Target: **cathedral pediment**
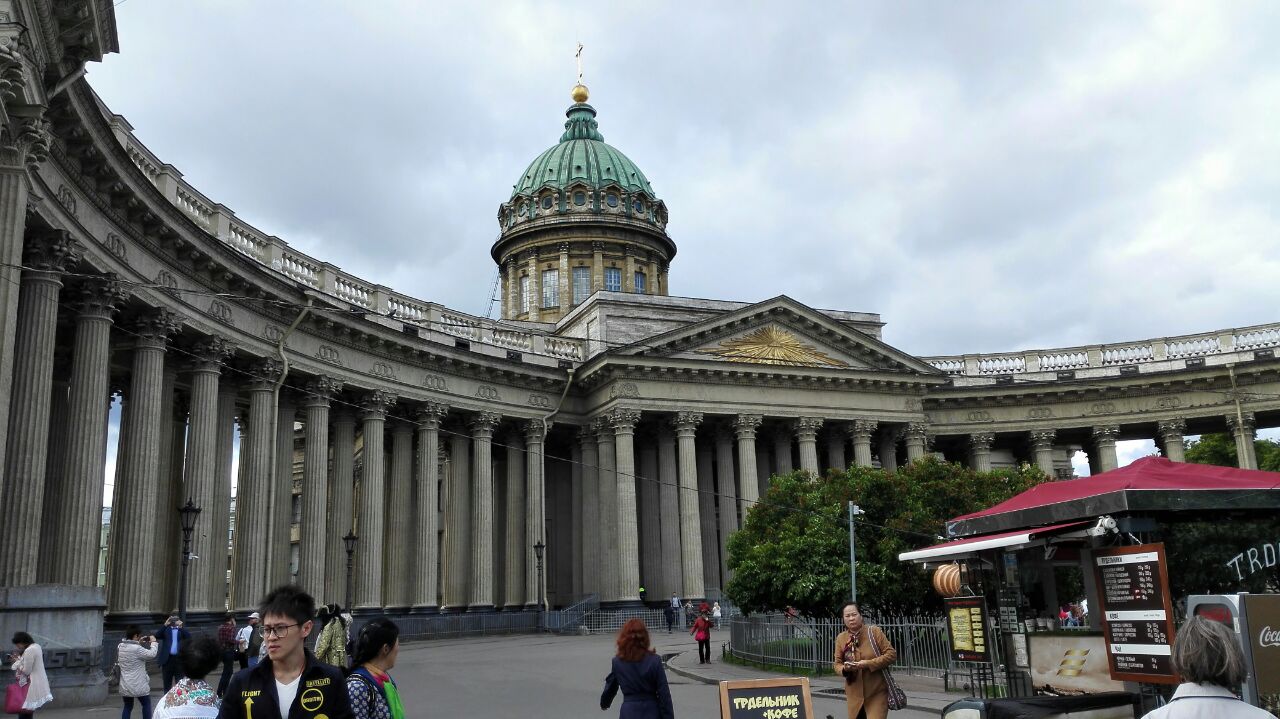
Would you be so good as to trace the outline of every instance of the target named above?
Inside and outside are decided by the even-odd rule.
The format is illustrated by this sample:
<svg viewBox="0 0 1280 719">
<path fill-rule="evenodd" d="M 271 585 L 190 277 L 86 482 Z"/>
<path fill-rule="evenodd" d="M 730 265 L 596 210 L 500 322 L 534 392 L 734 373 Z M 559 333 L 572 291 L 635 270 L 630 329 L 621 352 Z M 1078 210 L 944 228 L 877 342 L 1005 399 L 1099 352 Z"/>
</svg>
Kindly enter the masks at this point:
<svg viewBox="0 0 1280 719">
<path fill-rule="evenodd" d="M 641 343 L 617 350 L 614 355 L 632 355 L 748 365 L 863 371 L 886 371 L 933 375 L 941 374 L 937 369 L 872 337 L 784 296 L 780 296 L 650 338 Z"/>
</svg>

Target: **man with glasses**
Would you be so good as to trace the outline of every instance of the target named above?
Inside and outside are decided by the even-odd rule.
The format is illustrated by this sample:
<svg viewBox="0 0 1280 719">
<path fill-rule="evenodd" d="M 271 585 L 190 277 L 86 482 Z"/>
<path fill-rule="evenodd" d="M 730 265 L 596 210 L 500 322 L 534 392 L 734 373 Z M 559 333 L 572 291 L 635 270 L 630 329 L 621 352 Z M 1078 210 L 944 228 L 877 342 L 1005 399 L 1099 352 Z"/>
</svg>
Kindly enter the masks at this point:
<svg viewBox="0 0 1280 719">
<path fill-rule="evenodd" d="M 254 667 L 240 671 L 232 679 L 223 698 L 219 719 L 354 719 L 343 673 L 340 669 L 318 661 L 304 645 L 312 630 L 315 613 L 315 600 L 297 586 L 282 586 L 268 594 L 259 610 L 266 657 Z"/>
</svg>

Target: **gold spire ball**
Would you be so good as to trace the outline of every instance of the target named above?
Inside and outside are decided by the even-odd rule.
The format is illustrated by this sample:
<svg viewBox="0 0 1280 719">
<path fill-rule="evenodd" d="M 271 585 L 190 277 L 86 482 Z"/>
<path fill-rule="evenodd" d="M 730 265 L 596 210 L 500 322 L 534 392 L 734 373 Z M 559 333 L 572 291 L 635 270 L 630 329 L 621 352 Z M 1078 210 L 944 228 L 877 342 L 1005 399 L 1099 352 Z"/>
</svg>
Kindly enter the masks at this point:
<svg viewBox="0 0 1280 719">
<path fill-rule="evenodd" d="M 589 97 L 589 92 L 587 87 L 580 83 L 572 87 L 571 96 L 575 103 L 585 103 Z"/>
</svg>

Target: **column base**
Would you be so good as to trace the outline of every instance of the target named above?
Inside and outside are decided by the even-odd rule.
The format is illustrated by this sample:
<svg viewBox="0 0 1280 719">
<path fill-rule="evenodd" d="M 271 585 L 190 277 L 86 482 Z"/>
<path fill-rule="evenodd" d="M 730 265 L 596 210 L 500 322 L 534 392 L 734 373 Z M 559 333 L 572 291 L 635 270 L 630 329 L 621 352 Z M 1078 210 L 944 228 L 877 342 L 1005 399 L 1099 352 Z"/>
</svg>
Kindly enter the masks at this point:
<svg viewBox="0 0 1280 719">
<path fill-rule="evenodd" d="M 109 630 L 122 630 L 131 625 L 137 625 L 146 632 L 159 627 L 169 615 L 165 613 L 159 613 L 148 611 L 138 611 L 136 612 L 115 612 L 105 614 L 103 621 L 104 629 Z"/>
<path fill-rule="evenodd" d="M 613 600 L 605 602 L 601 602 L 600 607 L 603 610 L 644 609 L 644 606 L 638 598 L 626 598 L 628 599 Z"/>
<path fill-rule="evenodd" d="M 439 607 L 438 612 L 440 614 L 458 614 L 466 612 L 466 607 L 462 605 L 454 606 L 449 606 L 448 605 Z"/>
<path fill-rule="evenodd" d="M 406 615 L 410 613 L 411 609 L 409 605 L 398 605 L 396 606 L 390 606 L 384 607 L 383 612 L 388 615 Z"/>
<path fill-rule="evenodd" d="M 416 615 L 437 615 L 441 613 L 440 608 L 435 605 L 416 605 L 411 608 L 409 613 Z"/>
<path fill-rule="evenodd" d="M 385 613 L 382 607 L 356 607 L 351 612 L 353 618 L 367 618 L 381 616 Z"/>
<path fill-rule="evenodd" d="M 517 604 L 507 604 L 500 609 L 505 612 L 517 612 L 524 611 L 531 607 L 528 605 L 521 604 L 515 603 Z M 532 607 L 536 609 L 536 606 Z"/>
<path fill-rule="evenodd" d="M 220 624 L 225 620 L 226 610 L 218 611 L 212 611 L 208 610 L 196 611 L 188 610 L 186 624 L 188 627 L 195 626 L 203 626 Z M 240 617 L 237 617 L 237 621 L 240 622 Z"/>
<path fill-rule="evenodd" d="M 0 588 L 0 632 L 6 639 L 17 631 L 25 631 L 37 636 L 47 643 L 44 647 L 45 664 L 56 707 L 98 706 L 107 700 L 108 692 L 107 680 L 103 673 L 103 618 L 106 604 L 102 589 L 95 587 L 44 584 L 29 586 Z M 129 615 L 150 618 L 149 614 L 137 613 Z"/>
<path fill-rule="evenodd" d="M 492 613 L 496 611 L 495 605 L 489 604 L 474 604 L 468 606 L 466 610 L 469 613 Z"/>
</svg>

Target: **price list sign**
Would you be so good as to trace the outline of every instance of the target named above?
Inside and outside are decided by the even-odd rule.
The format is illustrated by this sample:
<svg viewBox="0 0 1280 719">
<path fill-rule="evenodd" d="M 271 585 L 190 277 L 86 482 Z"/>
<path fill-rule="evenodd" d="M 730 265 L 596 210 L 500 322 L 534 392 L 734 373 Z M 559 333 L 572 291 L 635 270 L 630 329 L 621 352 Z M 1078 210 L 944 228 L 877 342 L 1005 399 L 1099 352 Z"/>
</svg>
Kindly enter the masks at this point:
<svg viewBox="0 0 1280 719">
<path fill-rule="evenodd" d="M 1171 664 L 1171 650 L 1174 637 L 1173 620 L 1166 568 L 1164 545 L 1158 543 L 1098 550 L 1094 556 L 1096 581 L 1099 593 L 1111 677 L 1116 680 L 1155 683 L 1179 683 Z"/>
<path fill-rule="evenodd" d="M 947 624 L 952 656 L 954 661 L 983 662 L 988 661 L 989 657 L 986 641 L 986 618 L 984 597 L 959 597 L 944 599 L 948 620 Z"/>
</svg>

